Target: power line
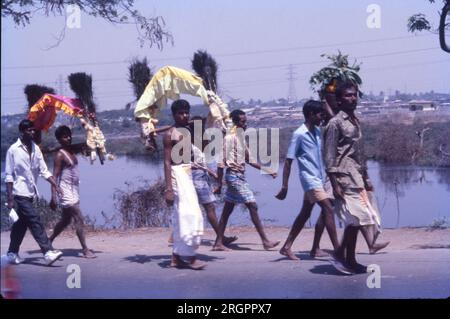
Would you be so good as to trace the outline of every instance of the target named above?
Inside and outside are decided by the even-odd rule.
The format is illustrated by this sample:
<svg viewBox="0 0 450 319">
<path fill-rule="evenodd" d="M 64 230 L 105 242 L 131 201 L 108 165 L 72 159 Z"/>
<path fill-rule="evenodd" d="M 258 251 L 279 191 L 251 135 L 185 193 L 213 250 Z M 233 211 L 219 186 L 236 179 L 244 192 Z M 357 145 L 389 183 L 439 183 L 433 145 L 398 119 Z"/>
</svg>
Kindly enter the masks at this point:
<svg viewBox="0 0 450 319">
<path fill-rule="evenodd" d="M 372 58 L 380 56 L 385 56 L 405 54 L 432 50 L 439 49 L 438 47 L 434 47 L 430 48 L 425 48 L 413 50 L 409 50 L 390 52 L 386 53 L 369 55 L 363 56 L 356 56 L 355 59 L 368 58 Z M 254 67 L 242 68 L 226 69 L 220 72 L 234 72 L 245 71 L 258 70 L 276 68 L 281 68 L 289 66 L 289 64 L 277 64 L 279 65 L 274 65 Z M 297 63 L 289 63 L 295 66 L 306 65 L 321 64 L 326 61 L 322 60 L 320 61 L 301 62 Z"/>
<path fill-rule="evenodd" d="M 439 60 L 420 63 L 412 63 L 386 66 L 382 67 L 366 68 L 362 69 L 361 72 L 374 71 L 381 71 L 385 70 L 398 69 L 408 67 L 417 67 L 427 65 L 437 64 L 444 63 L 450 63 L 450 58 L 445 60 Z M 237 81 L 227 82 L 222 82 L 221 85 L 229 87 L 252 86 L 259 84 L 271 84 L 275 83 L 286 82 L 286 79 L 265 79 L 261 80 L 255 80 L 236 82 Z M 110 93 L 116 93 L 112 95 L 107 92 L 102 92 L 102 94 L 96 95 L 95 98 L 101 98 L 129 96 L 131 95 L 125 92 L 115 90 Z M 15 97 L 2 98 L 2 102 L 19 102 L 25 100 L 25 96 L 13 96 Z M 98 79 L 94 82 L 100 81 L 115 80 L 123 80 L 123 78 L 111 78 L 107 79 Z M 299 80 L 307 79 L 309 76 L 303 76 L 295 80 L 301 79 Z M 46 84 L 55 84 L 54 80 L 53 82 L 43 82 Z M 279 65 L 276 67 L 286 67 L 286 65 Z M 26 85 L 24 84 L 13 84 L 16 85 Z"/>
<path fill-rule="evenodd" d="M 236 56 L 260 54 L 282 52 L 294 51 L 341 46 L 348 45 L 353 45 L 388 41 L 406 39 L 411 39 L 418 37 L 429 36 L 429 34 L 422 34 L 424 35 L 408 36 L 400 36 L 387 38 L 367 40 L 346 42 L 307 46 L 302 46 L 274 49 L 260 50 L 239 52 L 222 54 L 216 54 L 217 57 L 229 57 Z M 122 64 L 130 62 L 126 60 L 115 60 L 117 61 L 97 62 L 93 62 L 71 63 L 65 64 L 43 65 L 15 66 L 4 67 L 1 69 L 6 70 L 24 69 L 43 68 L 67 67 L 76 66 L 101 65 Z M 178 57 L 155 59 L 151 59 L 152 62 L 159 62 L 191 59 L 193 56 L 182 56 Z"/>
<path fill-rule="evenodd" d="M 399 69 L 407 67 L 418 67 L 428 65 L 444 63 L 450 63 L 450 58 L 445 60 L 438 60 L 420 63 L 413 63 L 393 65 L 379 67 L 365 68 L 361 69 L 361 72 L 374 71 L 379 71 L 395 69 Z M 220 83 L 223 86 L 227 85 L 237 86 L 245 84 L 249 84 L 264 83 L 268 81 L 273 82 L 283 82 L 287 79 L 279 79 L 264 79 L 245 81 L 235 82 L 237 81 L 225 82 Z M 16 96 L 12 97 L 9 97 L 6 99 L 3 98 L 2 101 L 7 101 L 16 99 L 19 100 L 25 99 L 25 96 Z M 108 96 L 103 94 L 107 94 L 110 92 L 102 92 L 102 94 L 95 96 L 98 97 Z M 307 76 L 302 76 L 296 80 L 306 79 L 309 77 Z M 111 91 L 111 93 L 128 93 L 126 92 L 119 91 Z M 55 84 L 55 82 L 43 82 L 46 83 Z M 109 79 L 112 80 L 120 80 L 118 79 Z M 287 66 L 285 65 L 279 65 L 282 66 Z M 99 81 L 98 79 L 94 82 Z M 107 80 L 106 78 L 102 80 Z M 24 85 L 26 84 L 19 84 Z M 20 85 L 16 84 L 14 85 Z"/>
<path fill-rule="evenodd" d="M 278 68 L 284 68 L 290 65 L 290 64 L 295 66 L 306 65 L 320 64 L 324 63 L 324 59 L 319 61 L 301 62 L 297 63 L 283 64 L 263 66 L 240 68 L 227 69 L 221 70 L 222 73 L 231 72 L 235 72 L 248 71 L 269 69 Z M 438 47 L 433 47 L 429 48 L 424 48 L 412 50 L 407 50 L 391 52 L 362 56 L 356 56 L 355 59 L 370 58 L 385 56 L 398 55 L 411 53 L 428 51 L 432 50 L 439 49 Z M 125 81 L 127 78 L 103 78 L 99 79 L 95 79 L 94 82 L 113 81 Z M 1 86 L 7 87 L 14 86 L 25 86 L 27 83 L 15 83 L 13 84 L 2 84 Z M 53 82 L 44 82 L 41 84 L 53 84 L 56 82 L 52 81 Z M 66 80 L 65 83 L 69 83 Z"/>
<path fill-rule="evenodd" d="M 361 72 L 372 71 L 380 71 L 394 69 L 398 69 L 408 67 L 416 67 L 433 64 L 446 63 L 450 62 L 450 58 L 445 60 L 439 60 L 420 63 L 412 63 L 371 68 L 365 68 L 361 70 Z M 268 84 L 284 82 L 287 80 L 285 79 L 267 79 L 265 80 L 256 80 L 236 82 L 237 81 L 229 82 L 223 82 L 222 85 L 229 87 L 249 86 L 253 86 L 256 84 Z M 96 95 L 96 98 L 118 97 L 125 96 L 131 96 L 126 92 L 119 92 L 115 91 L 111 93 L 118 93 L 121 95 L 111 95 L 104 92 L 100 95 Z M 25 100 L 25 96 L 17 97 L 4 98 L 4 94 L 1 101 L 6 102 L 19 102 Z M 101 79 L 96 79 L 94 82 L 106 81 L 127 80 L 124 78 L 105 78 Z M 275 67 L 279 68 L 289 66 L 287 65 L 282 64 L 274 66 L 269 66 L 257 67 L 261 69 L 264 68 L 271 68 Z M 17 83 L 15 84 L 3 84 L 3 86 L 17 86 L 21 85 L 25 86 L 25 83 Z M 401 51 L 397 52 L 393 52 L 381 55 L 407 53 L 412 51 Z M 45 82 L 42 84 L 56 84 L 53 80 L 52 82 Z M 420 49 L 414 51 L 420 51 L 429 50 L 430 48 Z M 318 62 L 306 62 L 302 64 L 304 65 L 306 63 L 310 64 Z M 305 76 L 298 79 L 306 79 L 309 77 Z M 61 87 L 61 77 L 58 82 Z M 365 56 L 367 57 L 374 57 L 378 55 Z M 68 81 L 64 81 L 64 83 L 68 83 Z M 242 69 L 235 69 L 238 70 L 244 70 Z M 324 61 L 320 61 L 321 63 Z"/>
</svg>

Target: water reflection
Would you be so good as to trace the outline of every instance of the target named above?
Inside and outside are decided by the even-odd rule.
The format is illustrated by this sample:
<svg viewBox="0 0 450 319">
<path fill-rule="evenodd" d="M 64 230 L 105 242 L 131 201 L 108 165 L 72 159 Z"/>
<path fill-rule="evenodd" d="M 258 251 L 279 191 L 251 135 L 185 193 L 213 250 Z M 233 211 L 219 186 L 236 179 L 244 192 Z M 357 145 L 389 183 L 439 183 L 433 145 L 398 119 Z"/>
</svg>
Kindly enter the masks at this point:
<svg viewBox="0 0 450 319">
<path fill-rule="evenodd" d="M 436 182 L 445 185 L 446 189 L 450 192 L 450 168 L 426 168 L 414 166 L 400 166 L 380 164 L 379 167 L 379 172 L 380 180 L 389 192 L 395 192 L 397 190 L 400 197 L 404 197 L 407 190 L 415 184 L 424 185 L 432 185 Z M 376 165 L 374 161 L 371 165 Z M 438 177 L 436 181 L 436 176 Z"/>
<path fill-rule="evenodd" d="M 383 223 L 386 227 L 417 226 L 428 226 L 436 219 L 445 216 L 450 217 L 450 168 L 435 168 L 411 166 L 388 165 L 378 164 L 375 162 L 369 162 L 369 175 L 376 180 L 376 195 L 382 214 Z"/>
<path fill-rule="evenodd" d="M 446 169 L 443 168 L 441 169 L 436 170 L 436 172 L 439 178 L 438 182 L 441 184 L 447 185 L 446 186 L 446 190 L 450 192 L 450 168 L 446 168 Z"/>
<path fill-rule="evenodd" d="M 405 166 L 381 165 L 375 162 L 368 162 L 369 174 L 375 187 L 375 194 L 382 218 L 383 226 L 387 228 L 399 226 L 429 226 L 434 219 L 446 216 L 450 219 L 450 168 L 435 169 Z M 109 217 L 115 216 L 116 212 L 113 194 L 118 189 L 126 191 L 131 182 L 136 187 L 142 186 L 147 181 L 154 181 L 159 178 L 164 178 L 162 162 L 154 161 L 150 156 L 128 157 L 119 157 L 114 161 L 107 161 L 103 166 L 99 164 L 90 165 L 88 161 L 80 157 L 81 191 L 81 206 L 83 213 L 102 222 L 102 212 Z M 297 165 L 293 165 L 289 185 L 289 192 L 287 198 L 283 201 L 276 200 L 274 196 L 281 186 L 281 173 L 283 168 L 279 167 L 279 177 L 275 180 L 260 174 L 258 170 L 248 167 L 246 174 L 253 191 L 258 194 L 256 198 L 260 211 L 260 217 L 267 225 L 286 226 L 291 226 L 301 207 L 303 197 L 303 193 L 298 176 Z M 232 215 L 230 222 L 236 224 L 252 225 L 246 210 L 237 209 Z M 38 187 L 42 196 L 46 199 L 50 199 L 50 187 L 46 181 L 39 179 Z M 314 209 L 312 219 L 313 223 L 318 218 L 319 208 Z M 217 207 L 217 213 L 221 213 L 221 207 Z M 52 164 L 51 159 L 46 162 Z"/>
<path fill-rule="evenodd" d="M 383 165 L 379 165 L 379 172 L 380 180 L 383 184 L 387 191 L 397 194 L 400 197 L 404 197 L 408 189 L 410 189 L 416 183 L 425 185 L 429 185 L 434 182 L 426 175 L 435 174 L 434 170 L 429 170 L 422 168 L 411 166 L 401 166 Z"/>
</svg>

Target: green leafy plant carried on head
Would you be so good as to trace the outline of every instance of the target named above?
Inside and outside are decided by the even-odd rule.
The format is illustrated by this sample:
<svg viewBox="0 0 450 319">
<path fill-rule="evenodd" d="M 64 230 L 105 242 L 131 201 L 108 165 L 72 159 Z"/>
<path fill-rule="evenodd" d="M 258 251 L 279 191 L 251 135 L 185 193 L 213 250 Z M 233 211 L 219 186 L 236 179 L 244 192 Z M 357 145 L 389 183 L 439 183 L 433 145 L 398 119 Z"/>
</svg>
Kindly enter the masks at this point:
<svg viewBox="0 0 450 319">
<path fill-rule="evenodd" d="M 309 82 L 313 91 L 318 92 L 321 96 L 325 93 L 334 93 L 338 82 L 350 81 L 359 86 L 362 84 L 362 80 L 358 74 L 361 64 L 357 64 L 356 59 L 350 67 L 347 55 L 343 55 L 339 50 L 338 54 L 332 55 L 322 54 L 321 57 L 325 57 L 332 62 L 327 66 L 314 73 L 310 78 Z M 358 95 L 362 96 L 362 92 L 360 90 Z"/>
</svg>

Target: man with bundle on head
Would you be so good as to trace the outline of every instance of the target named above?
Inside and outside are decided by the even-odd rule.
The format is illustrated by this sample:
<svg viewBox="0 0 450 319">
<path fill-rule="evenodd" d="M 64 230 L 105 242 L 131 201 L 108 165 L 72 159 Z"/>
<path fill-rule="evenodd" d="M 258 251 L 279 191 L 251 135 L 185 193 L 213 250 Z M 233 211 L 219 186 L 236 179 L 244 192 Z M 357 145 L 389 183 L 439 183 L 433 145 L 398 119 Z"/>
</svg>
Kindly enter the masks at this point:
<svg viewBox="0 0 450 319">
<path fill-rule="evenodd" d="M 331 63 L 314 73 L 311 77 L 309 81 L 314 91 L 318 92 L 319 96 L 324 103 L 325 108 L 324 119 L 324 125 L 327 125 L 330 120 L 340 111 L 336 95 L 337 87 L 344 82 L 351 82 L 357 87 L 362 85 L 362 80 L 359 74 L 361 64 L 358 64 L 356 60 L 352 63 L 349 63 L 349 56 L 338 51 L 338 54 L 324 55 Z M 369 249 L 370 254 L 374 254 L 387 246 L 389 242 L 376 243 L 377 238 L 381 231 L 381 226 L 380 217 L 378 216 L 376 224 L 370 227 L 363 227 L 360 229 L 365 239 Z M 318 219 L 315 229 L 315 240 L 320 237 L 324 230 L 325 225 L 322 219 Z M 375 201 L 370 191 L 368 193 L 372 204 L 377 211 Z M 362 97 L 362 92 L 358 90 L 358 95 Z"/>
<path fill-rule="evenodd" d="M 359 120 L 355 114 L 357 102 L 358 87 L 352 82 L 340 82 L 336 89 L 336 99 L 340 111 L 329 122 L 324 133 L 324 156 L 327 173 L 330 179 L 335 197 L 335 213 L 343 220 L 346 225 L 341 245 L 334 254 L 333 264 L 340 271 L 347 274 L 360 273 L 366 273 L 367 267 L 356 262 L 356 246 L 358 231 L 365 227 L 371 229 L 377 222 L 378 215 L 370 202 L 367 191 L 373 191 L 373 187 L 369 179 L 362 152 L 362 134 Z"/>
<path fill-rule="evenodd" d="M 206 264 L 198 261 L 196 257 L 196 251 L 200 244 L 203 233 L 203 218 L 192 179 L 191 162 L 191 139 L 189 129 L 190 106 L 188 102 L 184 100 L 178 100 L 172 103 L 171 109 L 174 120 L 174 126 L 167 131 L 163 137 L 164 153 L 164 168 L 166 189 L 165 190 L 165 199 L 168 205 L 174 207 L 174 211 L 172 215 L 173 239 L 173 250 L 171 264 L 172 267 L 200 270 L 204 268 Z"/>
<path fill-rule="evenodd" d="M 257 169 L 263 170 L 274 178 L 278 175 L 276 172 L 269 171 L 261 166 L 257 161 L 252 158 L 245 141 L 244 133 L 247 128 L 247 118 L 245 112 L 241 110 L 233 110 L 230 115 L 234 125 L 224 138 L 224 150 L 222 162 L 218 164 L 218 173 L 219 187 L 217 191 L 220 194 L 224 168 L 226 168 L 225 178 L 227 189 L 224 197 L 225 203 L 219 225 L 219 231 L 213 249 L 217 251 L 223 251 L 230 250 L 224 244 L 224 234 L 227 222 L 236 204 L 245 204 L 250 213 L 251 219 L 262 241 L 264 249 L 268 250 L 278 245 L 279 241 L 270 241 L 266 235 L 258 214 L 258 209 L 254 195 L 245 177 L 245 162 Z"/>
<path fill-rule="evenodd" d="M 5 172 L 5 177 L 8 209 L 12 209 L 15 202 L 19 219 L 13 224 L 10 236 L 11 241 L 8 250 L 7 256 L 8 262 L 15 264 L 19 264 L 24 261 L 19 255 L 19 249 L 28 228 L 29 228 L 34 238 L 38 244 L 43 254 L 47 265 L 51 265 L 62 256 L 62 252 L 54 249 L 51 242 L 47 236 L 46 232 L 38 211 L 33 207 L 33 201 L 39 196 L 37 188 L 37 179 L 39 175 L 43 177 L 55 188 L 56 192 L 61 193 L 61 189 L 56 184 L 52 175 L 48 170 L 41 151 L 37 145 L 33 142 L 35 133 L 34 124 L 29 120 L 22 120 L 19 124 L 20 137 L 8 150 L 6 155 Z"/>
</svg>

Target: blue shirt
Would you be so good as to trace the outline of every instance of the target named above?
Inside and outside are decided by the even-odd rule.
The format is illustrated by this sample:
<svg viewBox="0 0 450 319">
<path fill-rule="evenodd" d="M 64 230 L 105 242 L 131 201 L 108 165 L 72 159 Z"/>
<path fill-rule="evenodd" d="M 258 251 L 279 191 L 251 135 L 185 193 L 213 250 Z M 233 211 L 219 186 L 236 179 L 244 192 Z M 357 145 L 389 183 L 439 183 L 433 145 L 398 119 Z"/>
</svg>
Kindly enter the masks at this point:
<svg viewBox="0 0 450 319">
<path fill-rule="evenodd" d="M 286 157 L 289 159 L 297 159 L 300 181 L 305 192 L 312 189 L 323 188 L 326 176 L 323 163 L 321 133 L 318 127 L 314 127 L 314 135 L 309 131 L 305 124 L 303 124 L 293 133 L 288 151 Z"/>
</svg>

